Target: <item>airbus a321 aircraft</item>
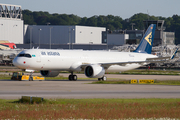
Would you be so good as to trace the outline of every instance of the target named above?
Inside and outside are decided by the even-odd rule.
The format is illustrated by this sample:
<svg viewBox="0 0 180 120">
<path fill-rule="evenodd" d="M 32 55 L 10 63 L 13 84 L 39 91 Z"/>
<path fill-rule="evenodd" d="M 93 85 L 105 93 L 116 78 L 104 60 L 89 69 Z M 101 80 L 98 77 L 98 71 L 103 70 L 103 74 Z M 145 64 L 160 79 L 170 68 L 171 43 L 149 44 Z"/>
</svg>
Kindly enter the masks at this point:
<svg viewBox="0 0 180 120">
<path fill-rule="evenodd" d="M 148 28 L 139 45 L 135 51 L 133 52 L 123 52 L 101 51 L 95 51 L 73 50 L 63 50 L 41 49 L 33 49 L 25 50 L 19 53 L 17 57 L 13 60 L 13 64 L 19 68 L 29 71 L 40 70 L 41 75 L 45 77 L 54 77 L 58 75 L 60 71 L 68 71 L 72 74 L 69 75 L 69 80 L 77 80 L 77 75 L 74 75 L 73 72 L 77 72 L 84 71 L 85 75 L 90 78 L 98 78 L 98 80 L 106 80 L 105 72 L 116 72 L 125 71 L 137 68 L 143 65 L 146 65 L 150 63 L 155 62 L 158 60 L 157 56 L 151 54 L 152 47 L 154 36 L 156 26 L 155 24 L 151 24 Z"/>
</svg>

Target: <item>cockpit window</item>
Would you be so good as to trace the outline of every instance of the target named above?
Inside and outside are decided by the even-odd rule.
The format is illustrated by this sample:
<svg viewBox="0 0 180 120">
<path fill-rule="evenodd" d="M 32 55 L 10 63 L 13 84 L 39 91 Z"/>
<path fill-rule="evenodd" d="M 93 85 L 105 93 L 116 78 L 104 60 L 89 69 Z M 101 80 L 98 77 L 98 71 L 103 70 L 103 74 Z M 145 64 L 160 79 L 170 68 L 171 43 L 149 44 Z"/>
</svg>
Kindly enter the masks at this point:
<svg viewBox="0 0 180 120">
<path fill-rule="evenodd" d="M 31 56 L 32 55 L 28 54 L 24 53 L 26 54 L 19 54 L 18 57 L 26 57 L 31 58 Z"/>
</svg>

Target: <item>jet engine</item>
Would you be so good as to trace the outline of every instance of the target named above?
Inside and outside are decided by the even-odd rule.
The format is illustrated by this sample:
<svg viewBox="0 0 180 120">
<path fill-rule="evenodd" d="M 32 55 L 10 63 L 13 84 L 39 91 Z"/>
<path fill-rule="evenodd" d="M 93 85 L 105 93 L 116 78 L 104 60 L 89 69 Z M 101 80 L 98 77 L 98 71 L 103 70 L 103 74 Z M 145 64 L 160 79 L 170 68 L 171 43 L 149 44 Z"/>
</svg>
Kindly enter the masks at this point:
<svg viewBox="0 0 180 120">
<path fill-rule="evenodd" d="M 53 71 L 45 70 L 41 70 L 40 72 L 42 76 L 47 77 L 55 77 L 59 75 L 59 71 Z"/>
<path fill-rule="evenodd" d="M 86 67 L 85 70 L 85 75 L 90 78 L 102 78 L 104 76 L 105 72 L 105 70 L 102 66 L 98 65 L 90 65 Z"/>
</svg>

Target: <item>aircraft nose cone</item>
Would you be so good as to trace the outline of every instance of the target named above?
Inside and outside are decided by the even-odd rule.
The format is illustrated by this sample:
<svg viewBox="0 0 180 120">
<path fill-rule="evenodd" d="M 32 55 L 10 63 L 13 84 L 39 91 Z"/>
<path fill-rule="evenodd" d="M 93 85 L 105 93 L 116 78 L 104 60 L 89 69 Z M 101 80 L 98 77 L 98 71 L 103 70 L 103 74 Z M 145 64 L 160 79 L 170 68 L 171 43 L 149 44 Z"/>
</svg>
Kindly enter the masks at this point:
<svg viewBox="0 0 180 120">
<path fill-rule="evenodd" d="M 17 58 L 14 58 L 13 63 L 14 66 L 18 66 Z"/>
<path fill-rule="evenodd" d="M 27 66 L 27 64 L 25 60 L 18 57 L 16 57 L 15 59 L 14 57 L 13 64 L 13 65 L 21 69 L 25 69 Z"/>
<path fill-rule="evenodd" d="M 20 59 L 16 57 L 15 59 L 14 57 L 13 64 L 13 65 L 19 68 L 21 68 L 22 64 L 21 65 L 21 60 Z"/>
</svg>

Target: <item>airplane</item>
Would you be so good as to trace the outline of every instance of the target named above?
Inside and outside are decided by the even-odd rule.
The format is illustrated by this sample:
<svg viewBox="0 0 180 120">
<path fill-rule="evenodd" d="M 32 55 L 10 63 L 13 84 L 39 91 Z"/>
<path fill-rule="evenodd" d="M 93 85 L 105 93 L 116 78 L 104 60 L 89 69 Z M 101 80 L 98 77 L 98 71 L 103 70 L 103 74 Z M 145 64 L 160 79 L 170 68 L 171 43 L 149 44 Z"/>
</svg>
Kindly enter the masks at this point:
<svg viewBox="0 0 180 120">
<path fill-rule="evenodd" d="M 151 63 L 160 62 L 163 58 L 158 58 L 158 56 L 154 55 L 151 54 L 152 47 L 156 26 L 155 24 L 151 24 L 148 28 L 136 50 L 132 52 L 124 52 L 104 51 L 100 51 L 70 50 L 66 50 L 44 49 L 31 49 L 25 50 L 19 53 L 15 59 L 13 60 L 13 64 L 17 67 L 24 70 L 29 72 L 33 72 L 35 70 L 40 70 L 41 75 L 45 77 L 53 77 L 58 76 L 60 71 L 68 71 L 71 73 L 68 78 L 71 81 L 76 81 L 77 79 L 77 75 L 74 75 L 73 72 L 77 72 L 84 71 L 85 75 L 90 78 L 98 78 L 98 80 L 103 80 L 103 81 L 107 80 L 107 77 L 105 76 L 105 72 L 118 72 L 130 70 L 137 68 L 141 66 L 146 65 Z"/>
</svg>

